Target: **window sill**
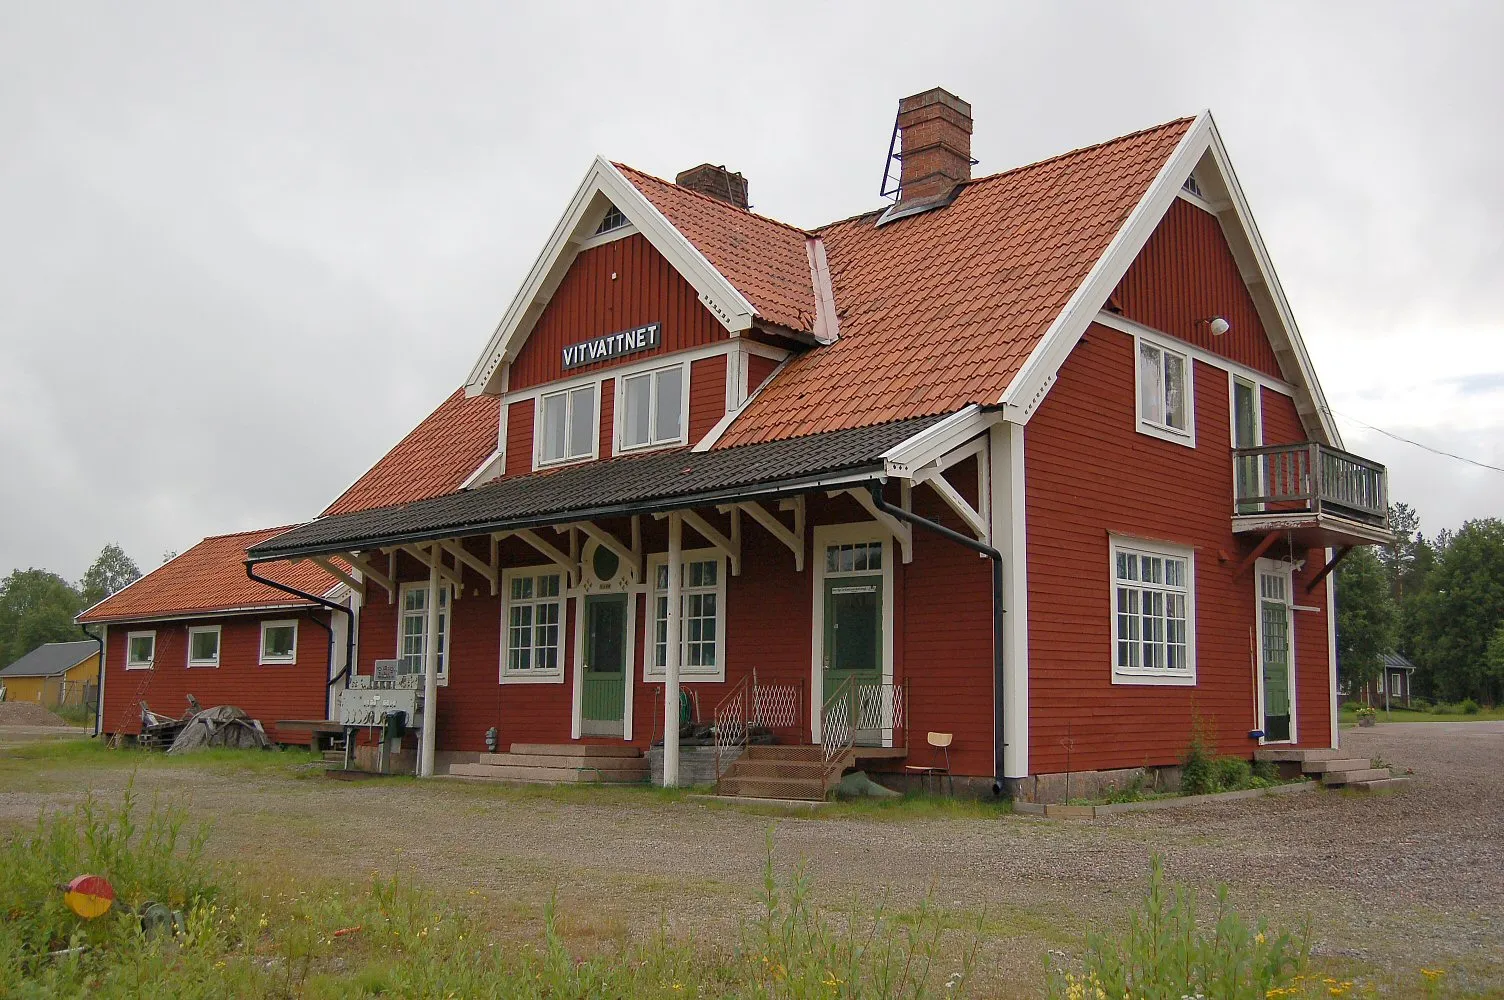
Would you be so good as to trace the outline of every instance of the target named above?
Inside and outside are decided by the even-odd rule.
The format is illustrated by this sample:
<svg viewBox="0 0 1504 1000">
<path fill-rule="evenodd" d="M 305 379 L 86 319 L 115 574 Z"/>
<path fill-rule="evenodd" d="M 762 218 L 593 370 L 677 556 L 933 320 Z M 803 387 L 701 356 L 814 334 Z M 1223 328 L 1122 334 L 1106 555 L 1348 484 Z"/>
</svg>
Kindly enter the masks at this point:
<svg viewBox="0 0 1504 1000">
<path fill-rule="evenodd" d="M 618 443 L 614 454 L 635 454 L 654 451 L 661 451 L 685 447 L 689 444 L 686 437 L 669 441 L 637 445 L 627 445 L 623 443 Z"/>
<path fill-rule="evenodd" d="M 142 664 L 127 664 L 124 669 L 128 671 L 133 671 L 150 670 L 154 669 L 154 663 L 146 663 Z"/>
<path fill-rule="evenodd" d="M 197 662 L 189 661 L 186 667 L 196 669 L 217 669 L 219 665 L 218 661 L 213 662 L 203 661 Z"/>
<path fill-rule="evenodd" d="M 516 672 L 503 672 L 500 678 L 500 683 L 504 685 L 530 685 L 563 684 L 564 676 L 562 670 L 539 674 Z"/>
<path fill-rule="evenodd" d="M 265 666 L 292 666 L 296 665 L 296 658 L 292 659 L 263 659 L 258 661 L 258 665 Z"/>
<path fill-rule="evenodd" d="M 1194 431 L 1183 431 L 1163 425 L 1156 424 L 1140 419 L 1136 428 L 1138 433 L 1183 446 L 1192 449 L 1196 447 Z"/>
<path fill-rule="evenodd" d="M 597 456 L 593 455 L 582 456 L 548 461 L 538 461 L 534 463 L 533 471 L 564 467 L 572 465 L 583 464 L 596 460 Z"/>
<path fill-rule="evenodd" d="M 1168 671 L 1146 672 L 1126 672 L 1114 668 L 1111 682 L 1115 685 L 1195 687 L 1197 682 L 1194 671 L 1172 673 Z"/>
</svg>

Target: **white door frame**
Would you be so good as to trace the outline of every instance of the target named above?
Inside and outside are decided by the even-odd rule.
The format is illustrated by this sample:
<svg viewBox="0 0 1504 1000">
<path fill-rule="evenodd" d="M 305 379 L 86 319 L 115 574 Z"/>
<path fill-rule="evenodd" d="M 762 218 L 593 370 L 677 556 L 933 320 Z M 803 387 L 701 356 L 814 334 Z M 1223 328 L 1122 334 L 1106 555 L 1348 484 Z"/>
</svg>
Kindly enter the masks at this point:
<svg viewBox="0 0 1504 1000">
<path fill-rule="evenodd" d="M 583 653 L 584 649 L 585 599 L 590 596 L 610 596 L 614 594 L 624 594 L 626 599 L 624 666 L 624 696 L 621 739 L 625 742 L 632 742 L 634 687 L 636 664 L 636 624 L 639 587 L 624 586 L 615 589 L 599 588 L 573 588 L 566 593 L 575 606 L 573 636 L 572 673 L 571 740 L 582 739 L 582 703 L 584 672 Z"/>
<path fill-rule="evenodd" d="M 811 740 L 818 745 L 822 738 L 823 679 L 824 605 L 826 573 L 825 549 L 826 545 L 856 542 L 879 542 L 882 547 L 883 600 L 881 617 L 882 631 L 882 679 L 885 684 L 893 683 L 894 663 L 894 624 L 895 620 L 894 551 L 892 535 L 884 526 L 874 521 L 814 526 L 811 559 L 813 566 L 812 582 L 813 598 L 811 649 Z M 892 746 L 894 732 L 892 726 L 885 726 L 883 746 Z"/>
<path fill-rule="evenodd" d="M 1262 578 L 1268 576 L 1282 578 L 1284 585 L 1286 612 L 1288 686 L 1290 706 L 1290 736 L 1288 740 L 1274 741 L 1265 736 L 1260 738 L 1260 744 L 1299 744 L 1296 675 L 1294 595 L 1294 566 L 1287 562 L 1260 557 L 1256 562 L 1254 576 L 1255 618 L 1256 622 L 1258 681 L 1256 691 L 1256 710 L 1261 732 L 1265 724 L 1265 697 L 1264 632 Z"/>
</svg>

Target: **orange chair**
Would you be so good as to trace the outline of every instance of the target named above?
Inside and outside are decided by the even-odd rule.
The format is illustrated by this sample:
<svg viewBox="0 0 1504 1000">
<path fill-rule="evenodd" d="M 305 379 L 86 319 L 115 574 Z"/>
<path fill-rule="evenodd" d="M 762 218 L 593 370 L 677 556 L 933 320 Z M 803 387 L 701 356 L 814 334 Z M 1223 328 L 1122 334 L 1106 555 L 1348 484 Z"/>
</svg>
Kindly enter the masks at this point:
<svg viewBox="0 0 1504 1000">
<path fill-rule="evenodd" d="M 936 780 L 936 789 L 940 788 L 939 779 L 942 775 L 949 780 L 951 794 L 954 795 L 954 780 L 950 770 L 949 749 L 953 741 L 953 733 L 928 732 L 927 741 L 929 746 L 942 752 L 944 756 L 944 764 L 917 765 L 911 764 L 905 766 L 906 771 L 924 776 L 928 788 L 929 778 L 933 776 Z"/>
</svg>

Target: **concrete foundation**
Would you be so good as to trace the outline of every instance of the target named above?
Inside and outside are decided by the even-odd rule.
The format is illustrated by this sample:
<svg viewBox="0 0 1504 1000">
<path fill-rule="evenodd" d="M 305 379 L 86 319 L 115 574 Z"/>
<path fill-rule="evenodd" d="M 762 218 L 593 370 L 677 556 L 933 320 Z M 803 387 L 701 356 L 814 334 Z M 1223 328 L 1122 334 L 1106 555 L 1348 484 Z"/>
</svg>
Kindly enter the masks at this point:
<svg viewBox="0 0 1504 1000">
<path fill-rule="evenodd" d="M 690 746 L 680 748 L 679 783 L 681 787 L 712 785 L 716 782 L 716 749 L 712 746 Z M 649 765 L 652 784 L 662 787 L 663 781 L 663 750 L 660 745 L 645 752 Z M 727 767 L 742 752 L 738 749 L 722 763 Z"/>
</svg>

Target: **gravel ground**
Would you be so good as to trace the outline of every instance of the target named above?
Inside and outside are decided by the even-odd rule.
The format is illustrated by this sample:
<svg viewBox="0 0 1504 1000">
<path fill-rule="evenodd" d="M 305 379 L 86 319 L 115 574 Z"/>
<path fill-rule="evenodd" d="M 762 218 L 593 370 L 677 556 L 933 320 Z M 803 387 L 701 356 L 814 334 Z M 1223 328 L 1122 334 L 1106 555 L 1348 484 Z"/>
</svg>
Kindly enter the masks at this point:
<svg viewBox="0 0 1504 1000">
<path fill-rule="evenodd" d="M 1000 996 L 1034 992 L 1046 950 L 1075 951 L 1087 929 L 1116 925 L 1140 896 L 1151 854 L 1161 853 L 1169 874 L 1206 890 L 1227 882 L 1239 908 L 1286 924 L 1311 920 L 1319 967 L 1406 994 L 1424 967 L 1446 967 L 1453 987 L 1504 996 L 1504 786 L 1504 722 L 1395 724 L 1343 732 L 1344 749 L 1415 773 L 1415 783 L 1399 792 L 1362 795 L 1321 791 L 1075 822 L 1010 816 L 956 818 L 903 812 L 780 816 L 623 790 L 547 791 L 447 782 L 332 783 L 258 772 L 160 765 L 140 769 L 136 786 L 186 791 L 196 808 L 216 818 L 215 851 L 257 877 L 363 877 L 371 871 L 402 872 L 436 887 L 479 891 L 491 899 L 499 921 L 531 926 L 553 889 L 576 937 L 610 939 L 665 924 L 677 931 L 721 936 L 754 907 L 770 827 L 780 869 L 805 860 L 823 903 L 909 907 L 926 898 L 964 918 L 988 913 L 983 963 Z M 0 768 L 0 825 L 31 820 L 39 808 L 64 801 L 82 785 L 117 789 L 127 777 L 124 769 L 21 774 Z"/>
<path fill-rule="evenodd" d="M 0 726 L 18 725 L 27 726 L 53 726 L 60 727 L 69 725 L 65 721 L 36 702 L 0 701 Z"/>
</svg>

